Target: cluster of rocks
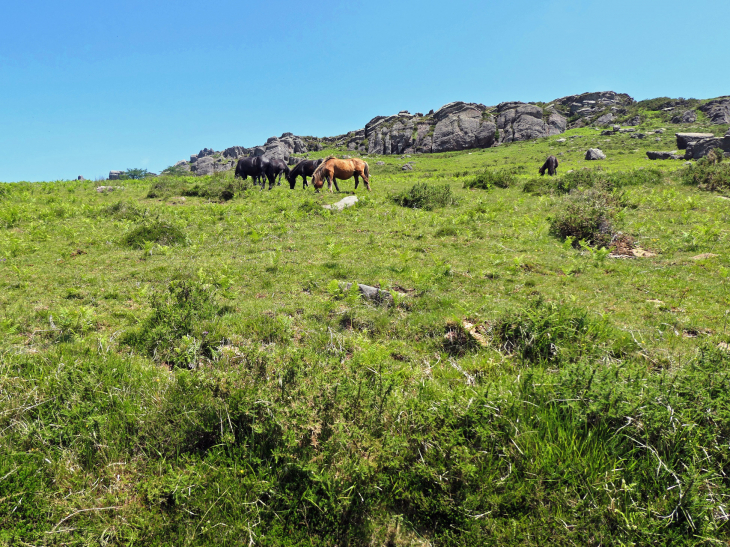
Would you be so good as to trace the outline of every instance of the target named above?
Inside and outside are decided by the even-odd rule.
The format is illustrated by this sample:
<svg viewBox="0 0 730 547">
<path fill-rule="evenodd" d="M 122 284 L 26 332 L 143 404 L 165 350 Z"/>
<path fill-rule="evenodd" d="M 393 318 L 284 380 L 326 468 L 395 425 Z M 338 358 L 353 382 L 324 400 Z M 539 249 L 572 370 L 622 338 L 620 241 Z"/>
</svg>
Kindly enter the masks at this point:
<svg viewBox="0 0 730 547">
<path fill-rule="evenodd" d="M 685 150 L 684 156 L 677 154 L 677 151 L 668 152 L 662 151 L 647 151 L 647 157 L 652 160 L 681 159 L 687 160 L 692 159 L 699 159 L 708 155 L 714 149 L 722 149 L 725 154 L 730 154 L 730 130 L 722 137 L 717 137 L 711 133 L 676 133 L 676 141 L 678 150 Z"/>
<path fill-rule="evenodd" d="M 726 153 L 730 153 L 730 130 L 722 137 L 716 137 L 710 133 L 677 133 L 677 148 L 685 150 L 685 159 L 699 159 L 708 155 L 710 151 L 717 148 L 721 149 Z"/>
<path fill-rule="evenodd" d="M 620 120 L 623 127 L 616 125 L 601 134 L 631 133 L 634 138 L 645 138 L 649 132 L 639 133 L 633 128 L 642 122 L 638 115 L 626 120 L 630 114 L 628 108 L 636 102 L 629 95 L 610 91 L 603 91 L 562 97 L 544 106 L 540 103 L 507 102 L 491 107 L 478 103 L 452 102 L 426 114 L 403 111 L 391 116 L 378 116 L 369 121 L 363 128 L 340 135 L 320 138 L 296 136 L 291 133 L 269 138 L 265 144 L 251 148 L 234 146 L 219 152 L 206 148 L 191 156 L 189 161 L 180 161 L 175 165 L 175 169 L 202 175 L 233 169 L 239 158 L 257 156 L 280 159 L 293 165 L 300 161 L 308 152 L 321 150 L 325 147 L 342 147 L 362 153 L 387 155 L 441 152 L 490 147 L 560 134 L 571 128 L 586 126 L 609 126 Z M 673 123 L 694 123 L 697 119 L 697 111 L 690 108 L 698 103 L 694 100 L 670 99 L 659 105 L 658 109 L 669 112 L 678 109 L 688 109 L 671 118 Z M 730 123 L 730 97 L 723 97 L 697 107 L 715 124 Z M 677 145 L 693 157 L 699 157 L 719 141 L 695 143 L 693 147 Z M 657 158 L 675 154 L 671 152 L 652 152 Z"/>
<path fill-rule="evenodd" d="M 603 92 L 595 92 L 569 96 L 558 99 L 549 105 L 548 108 L 553 107 L 557 110 L 573 120 L 569 128 L 583 127 L 589 125 L 607 125 L 612 123 L 619 117 L 627 113 L 626 108 L 636 102 L 629 95 L 608 91 Z"/>
<path fill-rule="evenodd" d="M 565 132 L 568 120 L 553 109 L 544 109 L 536 105 L 519 102 L 502 103 L 491 108 L 475 103 L 453 102 L 425 115 L 420 113 L 414 114 L 404 110 L 390 117 L 378 116 L 369 121 L 363 129 L 346 134 L 346 144 L 349 149 L 371 154 L 395 154 L 440 152 L 490 147 L 505 143 L 549 136 Z"/>
</svg>

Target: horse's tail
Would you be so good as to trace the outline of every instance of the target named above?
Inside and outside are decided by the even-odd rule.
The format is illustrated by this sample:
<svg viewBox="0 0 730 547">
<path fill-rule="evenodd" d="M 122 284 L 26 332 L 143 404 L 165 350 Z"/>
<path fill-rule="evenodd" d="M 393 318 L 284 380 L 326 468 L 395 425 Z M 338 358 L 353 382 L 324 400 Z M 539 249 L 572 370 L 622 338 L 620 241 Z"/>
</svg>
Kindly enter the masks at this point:
<svg viewBox="0 0 730 547">
<path fill-rule="evenodd" d="M 368 180 L 369 180 L 370 176 L 369 171 L 369 167 L 367 162 L 363 161 L 364 165 L 364 173 Z"/>
</svg>

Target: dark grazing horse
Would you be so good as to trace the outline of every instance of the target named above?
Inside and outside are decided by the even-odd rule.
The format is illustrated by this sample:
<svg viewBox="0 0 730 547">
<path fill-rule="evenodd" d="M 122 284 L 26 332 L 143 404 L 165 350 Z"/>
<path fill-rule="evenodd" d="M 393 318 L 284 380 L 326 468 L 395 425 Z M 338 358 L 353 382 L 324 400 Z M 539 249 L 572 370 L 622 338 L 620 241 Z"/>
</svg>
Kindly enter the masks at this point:
<svg viewBox="0 0 730 547">
<path fill-rule="evenodd" d="M 318 159 L 316 160 L 303 160 L 296 164 L 287 177 L 287 180 L 290 185 L 290 189 L 294 189 L 296 184 L 296 180 L 298 176 L 301 176 L 303 180 L 303 188 L 308 187 L 307 176 L 312 176 L 315 170 L 323 161 L 323 159 Z"/>
<path fill-rule="evenodd" d="M 257 169 L 259 179 L 262 189 L 264 188 L 266 179 L 266 173 L 269 163 L 269 159 L 264 156 L 256 156 L 253 158 L 253 164 Z"/>
<path fill-rule="evenodd" d="M 269 159 L 263 167 L 265 176 L 269 183 L 269 190 L 273 188 L 275 180 L 278 178 L 277 184 L 281 185 L 280 181 L 283 174 L 288 179 L 290 174 L 290 170 L 287 164 L 282 159 Z M 262 190 L 264 186 L 265 182 L 262 178 Z"/>
<path fill-rule="evenodd" d="M 264 174 L 261 169 L 259 157 L 251 157 L 247 158 L 242 158 L 238 160 L 235 170 L 235 177 L 240 177 L 245 180 L 248 176 L 251 176 L 255 184 L 259 184 L 259 179 L 263 178 Z"/>
<path fill-rule="evenodd" d="M 539 170 L 540 175 L 544 176 L 546 170 L 551 177 L 556 174 L 559 163 L 556 157 L 551 154 L 547 159 L 543 165 Z"/>
</svg>

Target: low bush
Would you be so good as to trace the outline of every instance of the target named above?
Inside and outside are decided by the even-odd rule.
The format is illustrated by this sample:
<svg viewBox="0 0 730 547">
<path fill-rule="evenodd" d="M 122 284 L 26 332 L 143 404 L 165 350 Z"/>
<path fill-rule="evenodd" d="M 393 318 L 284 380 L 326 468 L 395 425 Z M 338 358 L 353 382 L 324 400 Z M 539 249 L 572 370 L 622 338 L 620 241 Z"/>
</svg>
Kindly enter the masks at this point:
<svg viewBox="0 0 730 547">
<path fill-rule="evenodd" d="M 431 210 L 435 208 L 456 204 L 457 201 L 453 194 L 451 187 L 447 184 L 441 185 L 431 185 L 424 183 L 417 183 L 407 191 L 395 196 L 394 201 L 400 206 L 418 209 Z"/>
<path fill-rule="evenodd" d="M 492 171 L 484 169 L 484 171 L 476 175 L 469 180 L 464 182 L 464 188 L 478 188 L 488 190 L 492 189 L 494 187 L 503 188 L 507 188 L 515 184 L 517 179 L 516 175 L 513 171 L 507 170 Z"/>
<path fill-rule="evenodd" d="M 562 239 L 571 237 L 575 247 L 583 240 L 596 247 L 609 247 L 615 230 L 618 212 L 629 204 L 624 194 L 610 191 L 605 188 L 598 187 L 573 192 L 566 198 L 566 206 L 550 219 L 550 233 Z"/>
<path fill-rule="evenodd" d="M 730 189 L 730 163 L 713 163 L 710 159 L 702 158 L 693 166 L 684 170 L 681 175 L 681 179 L 684 184 L 697 185 L 700 189 L 709 191 L 726 190 Z"/>
<path fill-rule="evenodd" d="M 142 322 L 139 328 L 124 335 L 122 342 L 144 353 L 158 362 L 173 366 L 194 367 L 203 355 L 210 355 L 211 349 L 208 329 L 212 329 L 205 322 L 215 317 L 222 309 L 215 300 L 215 287 L 195 281 L 181 279 L 171 281 L 168 285 L 167 290 L 154 293 L 150 302 L 153 313 Z"/>
<path fill-rule="evenodd" d="M 171 246 L 180 244 L 184 244 L 187 240 L 185 233 L 178 227 L 168 222 L 161 220 L 154 220 L 156 221 L 146 222 L 140 224 L 128 232 L 122 239 L 122 244 L 135 249 L 144 249 L 147 242 L 153 242 L 162 245 Z"/>
</svg>

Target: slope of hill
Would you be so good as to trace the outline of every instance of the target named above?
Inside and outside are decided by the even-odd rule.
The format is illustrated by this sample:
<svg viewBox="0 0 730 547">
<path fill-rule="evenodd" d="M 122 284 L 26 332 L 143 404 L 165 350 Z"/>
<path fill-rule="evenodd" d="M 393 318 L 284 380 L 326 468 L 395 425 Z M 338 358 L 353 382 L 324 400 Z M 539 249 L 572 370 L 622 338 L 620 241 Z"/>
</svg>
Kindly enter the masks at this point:
<svg viewBox="0 0 730 547">
<path fill-rule="evenodd" d="M 713 545 L 727 541 L 728 453 L 728 279 L 730 250 L 726 201 L 730 177 L 724 162 L 649 161 L 646 151 L 673 149 L 675 135 L 661 130 L 674 112 L 631 106 L 620 116 L 640 115 L 638 131 L 603 135 L 591 127 L 567 129 L 564 134 L 480 149 L 371 159 L 373 193 L 358 191 L 358 205 L 338 212 L 320 207 L 342 197 L 280 187 L 265 193 L 234 180 L 231 173 L 122 182 L 125 187 L 99 193 L 90 181 L 1 185 L 0 199 L 0 545 L 491 545 Z M 724 133 L 729 127 L 711 124 L 700 109 L 697 123 L 678 125 L 683 131 Z M 392 296 L 381 301 L 364 298 L 346 283 L 380 286 Z M 535 176 L 548 153 L 560 158 L 557 178 Z M 348 152 L 344 143 L 308 154 L 312 157 Z M 598 162 L 584 160 L 588 148 L 601 148 L 608 158 Z M 574 100 L 552 106 L 568 120 Z"/>
</svg>

